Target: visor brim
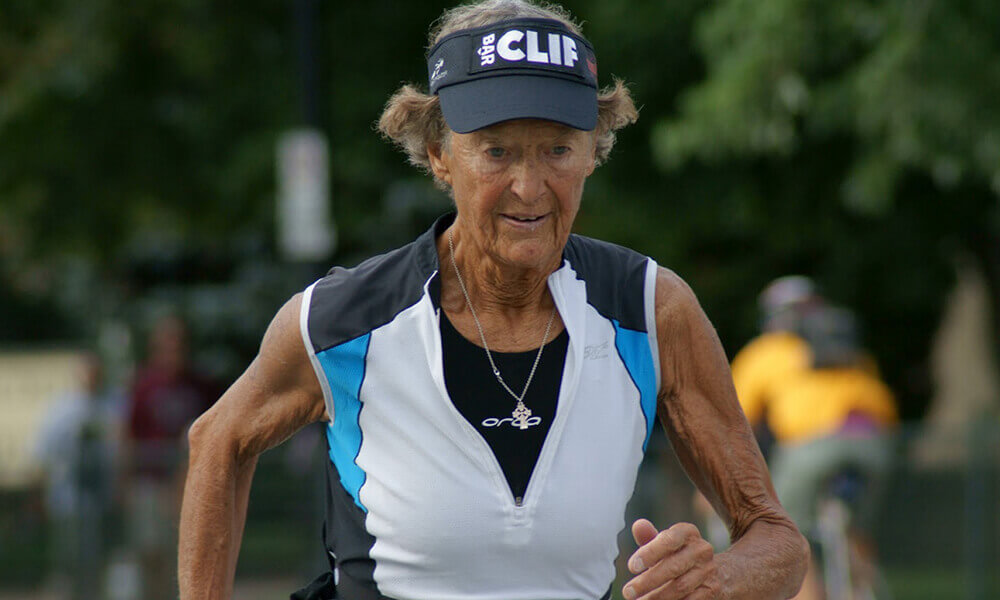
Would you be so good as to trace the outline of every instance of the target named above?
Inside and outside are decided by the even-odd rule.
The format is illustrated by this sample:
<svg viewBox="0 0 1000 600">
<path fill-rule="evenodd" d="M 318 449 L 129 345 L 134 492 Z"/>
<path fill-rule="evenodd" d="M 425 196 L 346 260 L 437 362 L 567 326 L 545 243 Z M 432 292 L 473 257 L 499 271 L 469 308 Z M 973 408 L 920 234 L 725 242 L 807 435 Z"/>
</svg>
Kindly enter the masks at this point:
<svg viewBox="0 0 1000 600">
<path fill-rule="evenodd" d="M 597 123 L 597 94 L 595 88 L 561 78 L 518 74 L 506 76 L 497 76 L 470 81 L 442 88 L 437 91 L 445 121 L 452 130 L 458 133 L 467 133 L 509 120 L 531 118 L 553 121 L 578 129 L 588 131 L 593 130 Z"/>
</svg>

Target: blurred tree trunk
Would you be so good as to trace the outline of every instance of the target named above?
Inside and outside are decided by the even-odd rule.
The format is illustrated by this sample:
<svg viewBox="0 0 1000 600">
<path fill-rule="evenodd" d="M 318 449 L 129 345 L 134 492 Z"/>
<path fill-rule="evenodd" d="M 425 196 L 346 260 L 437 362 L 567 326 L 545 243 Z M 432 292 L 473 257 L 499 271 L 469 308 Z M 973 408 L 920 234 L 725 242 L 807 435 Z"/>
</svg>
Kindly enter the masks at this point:
<svg viewBox="0 0 1000 600">
<path fill-rule="evenodd" d="M 935 393 L 926 419 L 924 432 L 914 447 L 915 458 L 923 465 L 936 466 L 963 464 L 969 457 L 968 441 L 970 428 L 988 418 L 1000 417 L 1000 375 L 998 371 L 994 344 L 997 314 L 988 283 L 979 264 L 969 256 L 960 256 L 955 261 L 957 281 L 949 296 L 940 326 L 936 334 L 932 350 L 932 365 Z"/>
</svg>

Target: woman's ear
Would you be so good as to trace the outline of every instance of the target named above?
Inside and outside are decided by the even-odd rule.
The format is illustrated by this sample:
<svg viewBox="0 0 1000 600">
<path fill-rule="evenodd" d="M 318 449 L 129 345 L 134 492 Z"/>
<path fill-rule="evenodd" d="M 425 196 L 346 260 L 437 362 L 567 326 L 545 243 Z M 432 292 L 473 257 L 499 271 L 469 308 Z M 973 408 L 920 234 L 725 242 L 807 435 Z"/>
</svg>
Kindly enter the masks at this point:
<svg viewBox="0 0 1000 600">
<path fill-rule="evenodd" d="M 427 152 L 431 170 L 436 178 L 451 187 L 451 176 L 446 157 L 447 151 L 442 144 L 428 144 L 427 148 Z"/>
</svg>

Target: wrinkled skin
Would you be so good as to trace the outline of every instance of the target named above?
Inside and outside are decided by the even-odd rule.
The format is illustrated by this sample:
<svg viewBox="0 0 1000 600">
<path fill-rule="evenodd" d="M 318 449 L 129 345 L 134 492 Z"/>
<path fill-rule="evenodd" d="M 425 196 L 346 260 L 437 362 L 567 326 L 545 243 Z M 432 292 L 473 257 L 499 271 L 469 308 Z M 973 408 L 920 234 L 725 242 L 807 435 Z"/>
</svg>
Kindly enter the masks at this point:
<svg viewBox="0 0 1000 600">
<path fill-rule="evenodd" d="M 660 268 L 656 289 L 656 318 L 662 382 L 657 413 L 687 473 L 729 525 L 734 543 L 728 551 L 716 555 L 694 526 L 680 522 L 660 532 L 644 518 L 632 525 L 639 547 L 628 563 L 635 576 L 623 588 L 626 599 L 789 598 L 800 587 L 809 547 L 776 500 L 764 462 L 738 404 L 721 344 L 691 290 L 673 272 Z M 428 148 L 433 174 L 452 189 L 458 215 L 454 224 L 437 242 L 441 265 L 450 265 L 449 235 L 454 239 L 455 257 L 491 348 L 506 352 L 536 348 L 554 305 L 545 278 L 557 268 L 580 204 L 585 181 L 595 168 L 594 135 L 549 122 L 519 119 L 468 134 L 450 133 L 446 145 Z M 181 518 L 179 576 L 183 600 L 230 598 L 250 486 L 258 455 L 312 422 L 336 417 L 326 413 L 322 393 L 300 336 L 298 321 L 302 295 L 296 295 L 277 313 L 252 364 L 213 407 L 195 423 L 190 432 L 191 458 Z M 452 269 L 441 268 L 441 305 L 454 325 L 467 338 L 478 342 L 478 332 Z M 557 315 L 549 340 L 564 328 Z"/>
</svg>

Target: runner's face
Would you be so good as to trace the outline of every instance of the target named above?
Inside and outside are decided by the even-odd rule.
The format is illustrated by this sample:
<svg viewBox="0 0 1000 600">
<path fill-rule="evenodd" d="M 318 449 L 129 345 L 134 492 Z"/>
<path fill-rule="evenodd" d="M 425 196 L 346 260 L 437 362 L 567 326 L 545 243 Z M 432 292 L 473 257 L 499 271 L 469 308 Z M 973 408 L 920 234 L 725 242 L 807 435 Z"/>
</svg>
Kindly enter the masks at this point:
<svg viewBox="0 0 1000 600">
<path fill-rule="evenodd" d="M 504 265 L 527 268 L 551 268 L 553 261 L 557 264 L 579 209 L 585 180 L 595 169 L 595 134 L 548 121 L 524 119 L 502 123 L 467 134 L 451 133 L 449 142 L 441 152 L 431 152 L 432 168 L 437 176 L 451 186 L 458 213 L 456 225 L 464 238 L 472 238 L 480 251 Z"/>
</svg>

